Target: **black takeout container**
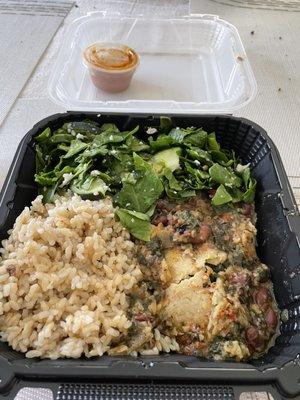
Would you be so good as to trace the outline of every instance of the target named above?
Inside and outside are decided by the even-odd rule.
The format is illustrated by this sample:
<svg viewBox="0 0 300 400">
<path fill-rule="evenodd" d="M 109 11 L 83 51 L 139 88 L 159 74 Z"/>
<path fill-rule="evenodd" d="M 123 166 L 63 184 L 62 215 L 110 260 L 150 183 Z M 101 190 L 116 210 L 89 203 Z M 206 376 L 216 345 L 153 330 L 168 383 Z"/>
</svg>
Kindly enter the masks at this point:
<svg viewBox="0 0 300 400">
<path fill-rule="evenodd" d="M 246 391 L 268 391 L 276 399 L 289 398 L 300 399 L 300 364 L 297 357 L 300 351 L 300 217 L 280 156 L 274 144 L 262 128 L 249 120 L 223 115 L 179 116 L 171 116 L 175 125 L 183 127 L 192 126 L 202 127 L 209 132 L 215 132 L 223 147 L 235 150 L 245 164 L 250 163 L 253 169 L 253 175 L 258 181 L 255 205 L 258 218 L 258 253 L 262 261 L 270 266 L 276 299 L 281 310 L 287 310 L 289 318 L 281 323 L 280 334 L 274 345 L 264 357 L 247 363 L 215 362 L 177 354 L 166 354 L 158 356 L 128 357 L 114 357 L 106 356 L 90 359 L 84 358 L 76 360 L 66 359 L 52 360 L 26 359 L 24 355 L 13 350 L 5 343 L 0 343 L 0 398 L 12 398 L 19 389 L 25 386 L 36 386 L 52 389 L 57 399 L 108 399 L 112 398 L 159 399 L 191 398 L 210 399 L 232 399 Z M 34 181 L 35 157 L 33 138 L 48 126 L 53 130 L 72 120 L 93 119 L 100 123 L 113 122 L 123 131 L 137 126 L 159 126 L 159 116 L 135 114 L 106 114 L 70 112 L 50 116 L 37 123 L 25 136 L 19 145 L 0 195 L 0 241 L 7 237 L 7 232 L 13 225 L 16 218 L 37 194 L 37 187 Z"/>
</svg>

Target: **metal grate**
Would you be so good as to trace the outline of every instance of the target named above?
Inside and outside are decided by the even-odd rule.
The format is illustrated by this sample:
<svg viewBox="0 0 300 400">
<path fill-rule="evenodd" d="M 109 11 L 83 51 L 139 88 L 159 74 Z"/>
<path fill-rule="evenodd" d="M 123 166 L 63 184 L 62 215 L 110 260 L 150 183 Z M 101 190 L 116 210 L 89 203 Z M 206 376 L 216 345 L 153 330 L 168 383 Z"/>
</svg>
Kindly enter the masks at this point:
<svg viewBox="0 0 300 400">
<path fill-rule="evenodd" d="M 114 399 L 123 400 L 146 400 L 150 399 L 157 400 L 182 400 L 186 399 L 193 400 L 234 400 L 234 395 L 233 388 L 229 386 L 187 385 L 161 384 L 132 384 L 105 383 L 101 384 L 60 384 L 56 399 L 57 400 L 97 400 L 95 399 L 108 400 Z"/>
</svg>

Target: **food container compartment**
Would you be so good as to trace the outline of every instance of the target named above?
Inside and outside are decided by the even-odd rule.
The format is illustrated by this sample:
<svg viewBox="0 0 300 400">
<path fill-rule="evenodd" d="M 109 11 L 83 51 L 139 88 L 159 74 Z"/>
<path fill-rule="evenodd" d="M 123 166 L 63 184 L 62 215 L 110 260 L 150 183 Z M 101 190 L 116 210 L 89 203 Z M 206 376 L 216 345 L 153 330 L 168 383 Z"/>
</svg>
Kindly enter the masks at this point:
<svg viewBox="0 0 300 400">
<path fill-rule="evenodd" d="M 196 18 L 184 17 L 173 19 L 164 18 L 126 17 L 119 14 L 110 14 L 94 12 L 73 21 L 67 30 L 48 85 L 48 92 L 53 101 L 70 110 L 114 112 L 177 113 L 231 113 L 247 104 L 256 94 L 256 82 L 236 27 L 214 15 L 201 15 Z M 99 41 L 122 43 L 134 49 L 140 55 L 140 64 L 128 89 L 121 93 L 107 93 L 96 88 L 91 81 L 88 70 L 82 63 L 82 53 L 87 46 Z"/>
<path fill-rule="evenodd" d="M 59 382 L 71 380 L 82 383 L 88 381 L 108 379 L 141 380 L 164 380 L 180 382 L 187 381 L 201 385 L 211 382 L 214 384 L 226 382 L 224 398 L 228 398 L 231 389 L 236 395 L 236 385 L 263 385 L 276 397 L 275 385 L 286 396 L 300 394 L 300 366 L 295 366 L 293 362 L 300 351 L 300 250 L 299 246 L 300 234 L 300 217 L 278 151 L 273 143 L 262 128 L 248 120 L 227 116 L 171 116 L 177 126 L 199 126 L 210 132 L 216 132 L 218 139 L 224 147 L 235 150 L 245 163 L 250 163 L 253 168 L 253 173 L 258 182 L 256 198 L 256 210 L 258 217 L 258 253 L 261 258 L 271 269 L 274 291 L 280 310 L 288 309 L 289 319 L 281 324 L 281 333 L 275 344 L 263 358 L 246 363 L 222 362 L 214 362 L 176 354 L 138 357 L 114 357 L 104 356 L 99 358 L 74 360 L 66 359 L 54 360 L 26 359 L 23 354 L 14 351 L 5 343 L 0 343 L 0 395 L 9 389 L 11 384 L 17 379 L 17 388 L 39 380 L 41 386 L 50 387 L 57 391 Z M 33 137 L 49 126 L 54 130 L 70 120 L 81 120 L 88 117 L 101 123 L 112 122 L 124 131 L 137 125 L 152 126 L 159 125 L 159 116 L 112 114 L 101 115 L 96 113 L 69 112 L 48 117 L 36 124 L 25 136 L 18 148 L 2 190 L 0 198 L 0 241 L 7 237 L 7 230 L 11 228 L 16 218 L 21 212 L 37 196 L 37 188 L 34 182 L 35 160 Z M 74 386 L 61 386 L 61 392 L 74 397 Z M 166 398 L 175 395 L 169 387 L 170 391 Z M 50 384 L 53 379 L 56 383 Z"/>
</svg>

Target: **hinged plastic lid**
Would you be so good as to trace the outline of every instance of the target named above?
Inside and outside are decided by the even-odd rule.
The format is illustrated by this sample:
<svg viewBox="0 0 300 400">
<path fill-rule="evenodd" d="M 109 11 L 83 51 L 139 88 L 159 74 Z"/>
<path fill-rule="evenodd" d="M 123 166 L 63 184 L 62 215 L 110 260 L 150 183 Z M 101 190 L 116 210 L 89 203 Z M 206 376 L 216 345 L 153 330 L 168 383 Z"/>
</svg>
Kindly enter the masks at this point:
<svg viewBox="0 0 300 400">
<path fill-rule="evenodd" d="M 48 86 L 49 95 L 54 101 L 69 110 L 155 113 L 182 113 L 186 114 L 205 113 L 231 113 L 247 104 L 256 94 L 256 82 L 237 29 L 232 25 L 216 16 L 208 15 L 198 15 L 194 17 L 185 17 L 174 19 L 155 19 L 140 17 L 125 17 L 96 12 L 74 20 L 68 29 Z M 139 53 L 141 61 L 130 86 L 126 91 L 113 94 L 104 92 L 96 88 L 90 80 L 89 72 L 82 62 L 82 52 L 89 45 L 97 41 L 106 42 L 119 42 L 129 46 Z"/>
</svg>

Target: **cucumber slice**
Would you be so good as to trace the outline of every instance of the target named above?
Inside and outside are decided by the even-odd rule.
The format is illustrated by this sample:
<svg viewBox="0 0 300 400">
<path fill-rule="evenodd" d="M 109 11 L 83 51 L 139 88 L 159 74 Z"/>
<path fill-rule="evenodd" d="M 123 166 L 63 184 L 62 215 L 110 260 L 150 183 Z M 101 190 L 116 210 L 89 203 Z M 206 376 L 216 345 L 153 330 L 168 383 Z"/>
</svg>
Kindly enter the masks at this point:
<svg viewBox="0 0 300 400">
<path fill-rule="evenodd" d="M 180 168 L 180 164 L 179 157 L 181 153 L 181 148 L 179 147 L 175 147 L 169 149 L 163 150 L 157 153 L 152 157 L 150 161 L 156 173 L 160 173 L 163 169 L 165 167 L 169 168 L 173 173 L 175 170 Z"/>
</svg>

